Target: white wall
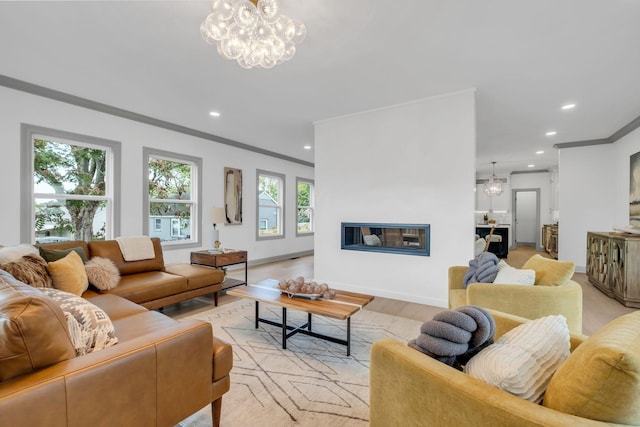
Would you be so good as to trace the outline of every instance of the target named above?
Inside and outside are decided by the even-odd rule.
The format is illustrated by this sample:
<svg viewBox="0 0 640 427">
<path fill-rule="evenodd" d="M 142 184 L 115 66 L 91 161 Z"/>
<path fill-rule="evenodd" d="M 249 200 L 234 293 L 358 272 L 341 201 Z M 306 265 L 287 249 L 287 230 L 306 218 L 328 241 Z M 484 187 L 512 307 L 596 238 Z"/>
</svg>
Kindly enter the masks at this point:
<svg viewBox="0 0 640 427">
<path fill-rule="evenodd" d="M 447 303 L 447 270 L 451 265 L 466 265 L 473 256 L 475 157 L 475 92 L 470 90 L 315 123 L 317 226 L 315 240 L 315 278 L 338 288 L 444 307 Z M 340 250 L 340 230 L 341 222 L 426 223 L 431 225 L 431 257 Z"/>
<path fill-rule="evenodd" d="M 559 174 L 560 187 L 559 192 L 559 207 L 561 220 L 559 230 L 559 259 L 575 261 L 577 271 L 585 272 L 586 263 L 586 232 L 591 231 L 612 231 L 613 226 L 627 225 L 629 221 L 629 164 L 631 155 L 640 151 L 640 128 L 612 144 L 562 149 L 560 151 Z"/>
<path fill-rule="evenodd" d="M 121 118 L 6 88 L 0 87 L 0 143 L 2 148 L 0 178 L 3 183 L 3 207 L 0 211 L 0 223 L 5 224 L 0 244 L 7 245 L 20 243 L 20 219 L 19 215 L 20 195 L 20 124 L 24 123 L 119 141 L 122 143 L 122 166 L 121 235 L 135 235 L 146 234 L 142 227 L 144 208 L 142 204 L 142 147 L 146 146 L 203 158 L 203 194 L 202 249 L 209 248 L 209 237 L 208 210 L 214 206 L 223 206 L 223 171 L 225 166 L 243 169 L 243 224 L 220 227 L 222 246 L 247 250 L 250 261 L 265 259 L 312 250 L 314 237 L 310 236 L 296 237 L 295 232 L 295 177 L 314 179 L 312 167 L 267 156 Z M 255 237 L 256 209 L 255 204 L 256 168 L 286 174 L 285 239 L 257 242 Z M 190 249 L 165 250 L 165 262 L 188 262 Z"/>
</svg>

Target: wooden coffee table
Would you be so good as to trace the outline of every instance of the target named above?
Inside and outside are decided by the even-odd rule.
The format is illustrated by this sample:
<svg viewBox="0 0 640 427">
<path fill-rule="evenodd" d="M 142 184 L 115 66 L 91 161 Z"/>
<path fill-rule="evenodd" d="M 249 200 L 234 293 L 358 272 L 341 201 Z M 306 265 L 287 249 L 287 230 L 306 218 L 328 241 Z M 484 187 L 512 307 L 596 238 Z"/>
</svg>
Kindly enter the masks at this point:
<svg viewBox="0 0 640 427">
<path fill-rule="evenodd" d="M 327 300 L 321 299 L 312 299 L 301 297 L 290 297 L 274 287 L 278 281 L 268 279 L 254 285 L 228 290 L 226 294 L 255 301 L 255 328 L 257 329 L 260 322 L 268 324 L 282 328 L 282 348 L 286 349 L 287 338 L 299 333 L 347 346 L 347 356 L 350 356 L 350 317 L 356 313 L 373 300 L 373 296 L 337 290 L 335 298 Z M 324 316 L 347 321 L 347 327 L 346 340 L 317 333 L 312 331 L 312 314 Z M 259 317 L 259 302 L 276 305 L 282 307 L 282 323 L 280 323 Z M 308 313 L 307 323 L 299 326 L 287 325 L 287 312 L 288 308 Z"/>
</svg>

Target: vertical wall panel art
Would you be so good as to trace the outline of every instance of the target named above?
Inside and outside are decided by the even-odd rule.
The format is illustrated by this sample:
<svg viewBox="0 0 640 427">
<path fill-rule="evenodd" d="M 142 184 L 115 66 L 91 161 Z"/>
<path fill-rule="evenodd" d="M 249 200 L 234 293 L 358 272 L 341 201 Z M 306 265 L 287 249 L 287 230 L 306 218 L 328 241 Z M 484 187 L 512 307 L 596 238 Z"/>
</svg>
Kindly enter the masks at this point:
<svg viewBox="0 0 640 427">
<path fill-rule="evenodd" d="M 225 211 L 227 224 L 242 224 L 242 170 L 233 168 L 225 167 L 224 170 L 224 189 Z"/>
</svg>

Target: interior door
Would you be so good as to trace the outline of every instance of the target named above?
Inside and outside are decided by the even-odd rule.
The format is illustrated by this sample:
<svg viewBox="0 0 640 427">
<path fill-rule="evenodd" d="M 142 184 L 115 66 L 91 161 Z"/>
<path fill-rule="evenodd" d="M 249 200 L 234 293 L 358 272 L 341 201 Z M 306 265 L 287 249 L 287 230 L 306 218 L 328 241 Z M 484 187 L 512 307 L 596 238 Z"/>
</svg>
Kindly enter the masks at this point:
<svg viewBox="0 0 640 427">
<path fill-rule="evenodd" d="M 516 200 L 516 219 L 515 217 L 516 227 L 515 234 L 516 244 L 535 245 L 537 233 L 537 195 L 536 191 L 517 191 L 515 196 Z"/>
</svg>

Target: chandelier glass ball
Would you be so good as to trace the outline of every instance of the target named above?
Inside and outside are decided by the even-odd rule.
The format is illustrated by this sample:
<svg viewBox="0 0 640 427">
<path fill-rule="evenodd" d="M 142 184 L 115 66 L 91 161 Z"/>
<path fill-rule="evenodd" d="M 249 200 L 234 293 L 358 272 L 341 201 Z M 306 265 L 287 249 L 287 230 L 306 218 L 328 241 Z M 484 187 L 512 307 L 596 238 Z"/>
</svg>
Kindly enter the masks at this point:
<svg viewBox="0 0 640 427">
<path fill-rule="evenodd" d="M 200 28 L 203 39 L 208 43 L 215 44 L 220 55 L 227 59 L 236 60 L 241 67 L 246 68 L 260 67 L 270 68 L 292 58 L 296 51 L 295 45 L 303 41 L 306 36 L 306 28 L 303 23 L 295 21 L 289 17 L 279 13 L 279 5 L 277 0 L 260 0 L 256 1 L 244 0 L 211 0 L 211 12 L 202 23 Z"/>
</svg>

